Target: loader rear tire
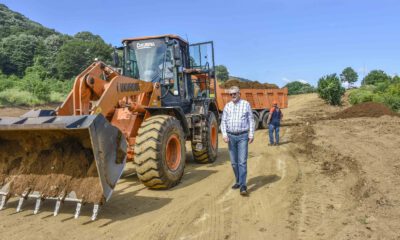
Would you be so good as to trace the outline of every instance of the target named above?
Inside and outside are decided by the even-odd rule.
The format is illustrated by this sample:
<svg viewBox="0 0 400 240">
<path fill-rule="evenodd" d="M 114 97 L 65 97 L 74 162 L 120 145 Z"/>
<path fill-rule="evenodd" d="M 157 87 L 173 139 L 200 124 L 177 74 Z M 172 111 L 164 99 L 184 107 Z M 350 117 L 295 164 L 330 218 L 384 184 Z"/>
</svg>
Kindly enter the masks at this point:
<svg viewBox="0 0 400 240">
<path fill-rule="evenodd" d="M 178 184 L 182 177 L 184 170 L 186 158 L 186 154 L 184 133 L 180 123 L 176 118 L 166 115 L 156 115 L 144 121 L 138 131 L 134 151 L 135 154 L 134 159 L 137 174 L 140 181 L 147 187 L 155 189 L 168 189 Z"/>
<path fill-rule="evenodd" d="M 197 149 L 196 147 L 197 143 L 192 143 L 192 149 L 193 159 L 198 163 L 211 163 L 215 161 L 217 157 L 218 145 L 218 122 L 213 112 L 210 112 L 206 121 L 206 127 L 204 131 L 204 134 L 203 139 L 205 139 L 202 144 L 202 148 L 201 149 Z"/>
</svg>

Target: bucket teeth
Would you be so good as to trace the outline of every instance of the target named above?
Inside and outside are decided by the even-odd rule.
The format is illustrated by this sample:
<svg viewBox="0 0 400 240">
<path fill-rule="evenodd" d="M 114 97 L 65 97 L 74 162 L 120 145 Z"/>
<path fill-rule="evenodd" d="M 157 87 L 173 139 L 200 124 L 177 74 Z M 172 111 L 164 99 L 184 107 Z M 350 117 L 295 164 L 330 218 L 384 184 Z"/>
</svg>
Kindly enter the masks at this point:
<svg viewBox="0 0 400 240">
<path fill-rule="evenodd" d="M 61 205 L 64 201 L 67 202 L 76 202 L 76 207 L 74 217 L 75 219 L 79 218 L 83 204 L 83 199 L 78 199 L 75 192 L 71 192 L 68 194 L 63 193 L 56 197 L 47 197 L 41 194 L 40 192 L 27 189 L 19 198 L 17 207 L 16 212 L 21 212 L 23 207 L 24 201 L 28 199 L 35 199 L 35 206 L 33 212 L 35 215 L 39 213 L 41 205 L 42 205 L 43 201 L 48 200 L 56 200 L 55 206 L 53 214 L 56 217 L 59 213 Z M 5 188 L 0 186 L 0 210 L 4 209 L 7 202 L 10 197 L 10 195 L 7 188 L 5 192 Z M 94 204 L 93 208 L 93 212 L 91 218 L 92 221 L 95 221 L 97 217 L 100 208 L 100 204 Z"/>
<path fill-rule="evenodd" d="M 99 208 L 99 204 L 95 204 L 93 208 L 93 213 L 91 219 L 92 221 L 96 220 L 98 214 Z"/>
<path fill-rule="evenodd" d="M 38 213 L 41 205 L 42 200 L 42 196 L 39 191 L 35 191 L 27 196 L 30 198 L 36 198 L 35 206 L 34 211 L 33 213 L 36 214 Z"/>
<path fill-rule="evenodd" d="M 36 199 L 35 208 L 33 213 L 36 214 L 38 213 L 41 205 L 41 198 L 40 197 Z"/>
<path fill-rule="evenodd" d="M 57 216 L 59 212 L 61 203 L 61 200 L 57 200 L 56 203 L 54 211 L 53 216 Z"/>
<path fill-rule="evenodd" d="M 74 218 L 77 219 L 79 217 L 82 205 L 82 204 L 83 203 L 79 202 L 77 204 L 75 213 Z"/>
<path fill-rule="evenodd" d="M 2 195 L 1 198 L 0 206 L 0 210 L 3 210 L 5 207 L 7 200 L 7 195 Z"/>
<path fill-rule="evenodd" d="M 20 212 L 21 211 L 24 200 L 24 197 L 20 197 L 16 211 L 16 212 Z"/>
<path fill-rule="evenodd" d="M 0 193 L 1 199 L 0 206 L 0 210 L 3 210 L 4 209 L 6 204 L 9 197 L 10 183 L 10 182 L 4 185 L 5 186 L 0 186 Z"/>
</svg>

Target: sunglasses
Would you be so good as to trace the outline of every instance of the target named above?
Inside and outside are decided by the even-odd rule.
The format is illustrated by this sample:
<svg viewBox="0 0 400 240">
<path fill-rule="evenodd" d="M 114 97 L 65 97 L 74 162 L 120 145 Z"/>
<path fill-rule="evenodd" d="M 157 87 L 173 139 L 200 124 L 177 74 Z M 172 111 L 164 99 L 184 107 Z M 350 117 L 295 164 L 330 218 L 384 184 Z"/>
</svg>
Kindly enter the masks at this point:
<svg viewBox="0 0 400 240">
<path fill-rule="evenodd" d="M 228 95 L 233 96 L 235 96 L 239 94 L 237 93 L 231 93 Z"/>
</svg>

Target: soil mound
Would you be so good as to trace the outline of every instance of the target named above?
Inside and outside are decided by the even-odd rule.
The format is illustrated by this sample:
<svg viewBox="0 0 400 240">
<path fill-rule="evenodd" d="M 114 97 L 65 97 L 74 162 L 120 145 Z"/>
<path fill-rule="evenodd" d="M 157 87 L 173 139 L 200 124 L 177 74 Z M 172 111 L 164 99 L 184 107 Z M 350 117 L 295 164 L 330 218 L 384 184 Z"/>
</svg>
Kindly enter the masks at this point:
<svg viewBox="0 0 400 240">
<path fill-rule="evenodd" d="M 22 131 L 16 131 L 5 135 L 0 135 L 0 186 L 10 183 L 10 187 L 9 194 L 20 196 L 26 191 L 38 191 L 44 197 L 57 197 L 71 192 L 75 192 L 77 198 L 81 199 L 85 202 L 90 202 L 99 203 L 103 202 L 103 194 L 92 149 L 86 146 L 90 144 L 82 142 L 83 137 L 75 136 L 71 136 L 61 133 L 52 133 L 30 132 L 28 138 L 26 133 Z"/>
<path fill-rule="evenodd" d="M 340 112 L 335 116 L 332 118 L 335 119 L 351 118 L 364 117 L 379 117 L 384 115 L 395 116 L 400 116 L 400 115 L 394 112 L 389 108 L 383 104 L 382 103 L 366 102 L 355 105 Z"/>
<path fill-rule="evenodd" d="M 257 81 L 249 82 L 240 81 L 235 79 L 231 79 L 220 85 L 221 88 L 227 89 L 233 86 L 238 86 L 239 88 L 248 89 L 276 89 L 280 88 L 276 85 L 274 84 L 265 83 L 261 83 Z"/>
</svg>

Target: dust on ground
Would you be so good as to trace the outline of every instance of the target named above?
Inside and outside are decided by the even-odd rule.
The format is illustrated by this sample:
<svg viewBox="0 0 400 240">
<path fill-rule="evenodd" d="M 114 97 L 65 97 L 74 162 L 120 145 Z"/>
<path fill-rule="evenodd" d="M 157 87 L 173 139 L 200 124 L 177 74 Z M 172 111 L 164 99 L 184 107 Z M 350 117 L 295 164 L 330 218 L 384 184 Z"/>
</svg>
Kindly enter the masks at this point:
<svg viewBox="0 0 400 240">
<path fill-rule="evenodd" d="M 91 206 L 83 207 L 80 219 L 72 219 L 75 205 L 66 203 L 62 205 L 60 213 L 57 217 L 52 217 L 54 202 L 45 202 L 39 215 L 32 215 L 34 202 L 28 202 L 24 207 L 25 211 L 15 214 L 17 199 L 13 199 L 0 214 L 0 229 L 7 239 L 175 239 L 352 239 L 400 239 L 400 204 L 399 200 L 400 192 L 400 147 L 400 118 L 386 115 L 378 118 L 360 117 L 341 119 L 330 119 L 350 106 L 346 102 L 340 107 L 328 106 L 313 93 L 289 97 L 289 108 L 285 109 L 280 146 L 267 146 L 267 130 L 258 130 L 255 135 L 255 142 L 249 146 L 248 173 L 249 197 L 242 197 L 237 190 L 232 190 L 233 178 L 227 146 L 220 140 L 219 157 L 215 163 L 202 165 L 194 163 L 189 152 L 184 177 L 179 185 L 167 191 L 147 190 L 128 169 L 119 182 L 111 199 L 100 211 L 97 222 L 90 222 Z M 189 143 L 186 150 L 190 151 Z"/>
</svg>

